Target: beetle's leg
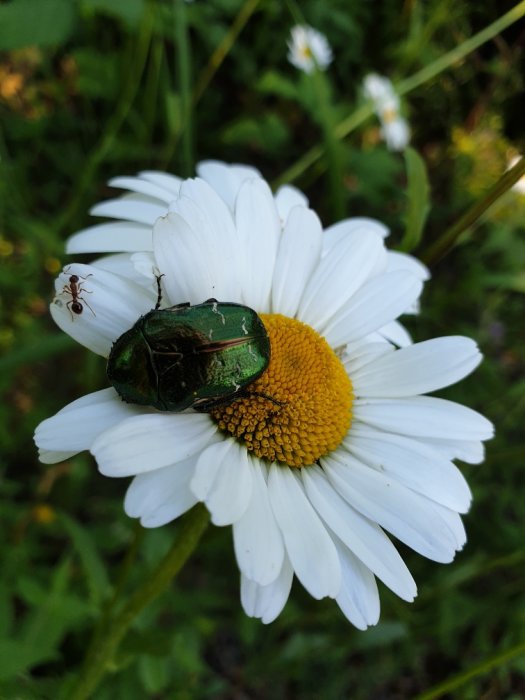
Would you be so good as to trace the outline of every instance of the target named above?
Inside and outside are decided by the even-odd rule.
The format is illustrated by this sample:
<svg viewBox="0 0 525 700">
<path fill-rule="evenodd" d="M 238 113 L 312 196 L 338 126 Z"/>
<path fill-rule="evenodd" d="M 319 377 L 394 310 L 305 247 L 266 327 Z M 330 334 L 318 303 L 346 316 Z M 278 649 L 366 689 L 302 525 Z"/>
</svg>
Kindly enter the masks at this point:
<svg viewBox="0 0 525 700">
<path fill-rule="evenodd" d="M 183 302 L 178 304 L 177 304 L 167 308 L 167 309 L 164 310 L 173 310 L 181 308 L 186 308 L 191 306 L 191 303 L 189 302 Z"/>
<path fill-rule="evenodd" d="M 159 310 L 162 299 L 161 280 L 161 278 L 166 275 L 163 274 L 165 273 L 160 273 L 162 274 L 155 275 L 156 279 L 157 289 L 157 301 L 155 306 L 155 310 Z"/>
<path fill-rule="evenodd" d="M 285 402 L 282 402 L 262 392 L 253 391 L 253 392 L 246 390 L 247 391 L 243 392 L 243 396 L 255 396 L 263 398 L 281 407 L 285 405 Z"/>
<path fill-rule="evenodd" d="M 238 400 L 253 396 L 257 396 L 268 400 L 281 407 L 285 405 L 285 402 L 281 402 L 262 392 L 252 392 L 244 390 L 236 393 L 236 394 L 226 397 L 211 399 L 205 399 L 193 404 L 193 409 L 198 412 L 209 412 L 219 407 L 228 405 Z"/>
</svg>

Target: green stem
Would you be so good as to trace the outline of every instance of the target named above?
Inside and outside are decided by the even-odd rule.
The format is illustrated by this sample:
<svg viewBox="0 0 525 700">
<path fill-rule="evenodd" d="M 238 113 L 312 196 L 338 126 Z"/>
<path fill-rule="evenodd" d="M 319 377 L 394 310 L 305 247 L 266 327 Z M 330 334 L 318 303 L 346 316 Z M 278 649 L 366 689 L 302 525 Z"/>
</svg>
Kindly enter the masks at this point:
<svg viewBox="0 0 525 700">
<path fill-rule="evenodd" d="M 145 67 L 151 40 L 153 25 L 153 12 L 148 8 L 141 24 L 141 30 L 137 41 L 130 45 L 130 61 L 126 68 L 127 81 L 122 90 L 120 100 L 106 125 L 101 138 L 85 164 L 68 206 L 52 227 L 60 233 L 67 227 L 79 208 L 96 171 L 113 145 L 116 137 L 130 110 L 138 90 L 141 77 Z"/>
<path fill-rule="evenodd" d="M 192 176 L 194 171 L 192 119 L 191 80 L 190 51 L 186 15 L 186 9 L 184 0 L 175 0 L 175 35 L 178 81 L 179 92 L 181 104 L 182 126 L 182 174 L 186 177 Z"/>
<path fill-rule="evenodd" d="M 228 31 L 211 56 L 207 65 L 200 75 L 196 83 L 193 93 L 193 106 L 199 101 L 213 77 L 222 64 L 225 58 L 230 51 L 240 33 L 247 23 L 259 4 L 261 0 L 246 0 L 240 9 Z"/>
<path fill-rule="evenodd" d="M 463 216 L 447 230 L 422 254 L 421 259 L 428 265 L 432 265 L 441 259 L 455 244 L 460 236 L 477 222 L 486 211 L 507 191 L 525 174 L 525 158 L 521 158 L 519 162 L 511 169 L 506 172 L 484 196 L 465 212 Z"/>
<path fill-rule="evenodd" d="M 430 64 L 395 86 L 396 92 L 401 95 L 406 94 L 461 60 L 467 55 L 514 23 L 525 15 L 525 0 L 521 1 L 515 7 L 491 24 Z M 322 146 L 315 146 L 307 151 L 304 155 L 285 171 L 279 177 L 273 184 L 276 187 L 294 181 L 306 170 L 322 157 L 324 150 Z M 335 129 L 335 136 L 340 139 L 345 138 L 374 113 L 371 105 L 364 105 L 340 122 Z"/>
<path fill-rule="evenodd" d="M 120 612 L 114 619 L 109 621 L 104 633 L 95 635 L 86 656 L 84 664 L 73 688 L 67 696 L 68 700 L 85 700 L 91 696 L 107 672 L 112 668 L 115 656 L 121 641 L 139 613 L 166 589 L 194 551 L 209 522 L 209 513 L 203 505 L 198 504 L 184 519 L 178 536 L 173 546 L 151 575 L 147 579 L 131 596 Z"/>
<path fill-rule="evenodd" d="M 327 156 L 329 175 L 330 197 L 333 208 L 334 219 L 340 219 L 344 217 L 345 213 L 343 182 L 343 170 L 341 156 L 341 152 L 335 132 L 332 117 L 332 111 L 329 96 L 329 85 L 321 71 L 317 67 L 313 72 L 311 77 L 316 92 L 317 100 L 318 117 L 322 126 L 324 138 L 324 144 Z"/>
<path fill-rule="evenodd" d="M 494 668 L 498 668 L 515 658 L 525 653 L 525 642 L 522 642 L 503 652 L 487 658 L 463 672 L 455 675 L 425 692 L 417 696 L 414 700 L 433 700 L 458 689 L 472 679 L 485 674 Z"/>
</svg>

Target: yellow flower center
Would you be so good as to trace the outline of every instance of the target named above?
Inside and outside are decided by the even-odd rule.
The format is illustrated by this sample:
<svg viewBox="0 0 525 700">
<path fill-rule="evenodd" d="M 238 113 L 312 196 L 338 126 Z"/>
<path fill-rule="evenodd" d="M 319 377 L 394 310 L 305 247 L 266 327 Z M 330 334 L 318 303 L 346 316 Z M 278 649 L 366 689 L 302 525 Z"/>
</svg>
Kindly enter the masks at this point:
<svg viewBox="0 0 525 700">
<path fill-rule="evenodd" d="M 387 124 L 389 124 L 393 122 L 398 119 L 398 114 L 397 110 L 391 107 L 389 108 L 385 108 L 382 113 L 382 117 L 383 121 Z"/>
<path fill-rule="evenodd" d="M 268 368 L 248 389 L 248 395 L 226 406 L 215 409 L 210 413 L 221 429 L 233 435 L 259 458 L 284 463 L 291 467 L 301 467 L 314 464 L 320 457 L 337 448 L 350 427 L 353 394 L 350 380 L 341 362 L 324 338 L 305 323 L 278 314 L 260 314 L 271 341 L 271 358 Z"/>
<path fill-rule="evenodd" d="M 299 52 L 301 55 L 303 59 L 309 60 L 313 58 L 313 53 L 309 45 L 305 44 L 306 45 L 301 46 L 299 50 Z"/>
</svg>

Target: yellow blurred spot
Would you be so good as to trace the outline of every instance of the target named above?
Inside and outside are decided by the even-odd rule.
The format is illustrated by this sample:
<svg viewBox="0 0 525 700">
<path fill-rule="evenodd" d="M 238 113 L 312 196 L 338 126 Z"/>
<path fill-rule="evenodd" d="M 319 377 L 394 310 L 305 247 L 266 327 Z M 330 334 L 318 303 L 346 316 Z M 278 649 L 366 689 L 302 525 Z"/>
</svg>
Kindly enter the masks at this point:
<svg viewBox="0 0 525 700">
<path fill-rule="evenodd" d="M 44 524 L 48 524 L 52 522 L 56 519 L 56 514 L 53 508 L 46 504 L 39 504 L 33 508 L 32 514 L 34 519 L 37 523 Z"/>
<path fill-rule="evenodd" d="M 12 328 L 2 328 L 0 331 L 0 348 L 6 349 L 12 346 L 15 337 L 14 332 Z"/>
<path fill-rule="evenodd" d="M 399 117 L 398 111 L 391 107 L 389 108 L 385 108 L 382 112 L 382 119 L 387 125 L 397 120 Z"/>
<path fill-rule="evenodd" d="M 14 247 L 13 243 L 3 238 L 0 238 L 0 257 L 8 257 L 12 255 L 14 251 Z"/>
<path fill-rule="evenodd" d="M 60 261 L 56 258 L 52 257 L 48 257 L 45 261 L 44 266 L 47 272 L 54 274 L 58 273 L 61 269 L 62 266 Z"/>
<path fill-rule="evenodd" d="M 7 101 L 11 99 L 21 92 L 24 84 L 24 78 L 22 74 L 18 73 L 10 73 L 3 70 L 0 74 L 0 97 Z"/>
</svg>

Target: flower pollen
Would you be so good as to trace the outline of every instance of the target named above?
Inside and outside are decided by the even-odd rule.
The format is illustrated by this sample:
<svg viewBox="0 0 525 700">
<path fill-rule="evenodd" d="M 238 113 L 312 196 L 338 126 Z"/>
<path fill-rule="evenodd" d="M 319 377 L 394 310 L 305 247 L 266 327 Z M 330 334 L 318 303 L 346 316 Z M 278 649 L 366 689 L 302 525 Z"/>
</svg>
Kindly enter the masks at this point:
<svg viewBox="0 0 525 700">
<path fill-rule="evenodd" d="M 272 355 L 268 368 L 248 389 L 248 395 L 226 406 L 215 409 L 210 413 L 222 429 L 245 443 L 246 448 L 262 459 L 281 462 L 291 467 L 301 467 L 314 464 L 320 457 L 336 449 L 346 435 L 351 423 L 351 411 L 353 395 L 351 382 L 341 362 L 324 338 L 306 324 L 279 314 L 260 314 L 270 338 Z"/>
</svg>

